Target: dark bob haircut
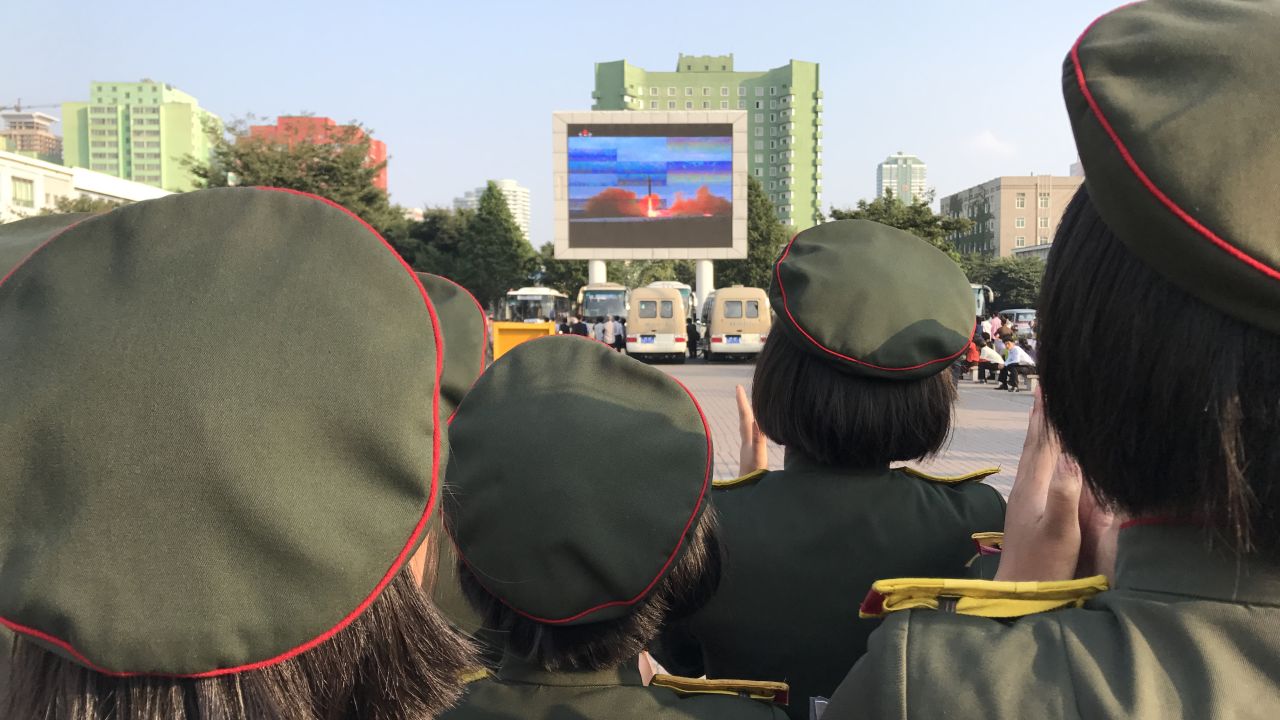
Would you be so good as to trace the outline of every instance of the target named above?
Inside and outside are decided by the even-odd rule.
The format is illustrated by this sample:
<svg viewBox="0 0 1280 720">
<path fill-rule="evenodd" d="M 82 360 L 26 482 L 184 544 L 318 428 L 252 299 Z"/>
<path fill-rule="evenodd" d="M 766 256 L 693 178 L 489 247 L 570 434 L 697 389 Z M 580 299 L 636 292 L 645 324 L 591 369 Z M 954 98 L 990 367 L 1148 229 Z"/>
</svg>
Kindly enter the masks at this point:
<svg viewBox="0 0 1280 720">
<path fill-rule="evenodd" d="M 769 438 L 824 465 L 871 468 L 894 462 L 923 458 L 938 452 L 949 436 L 956 393 L 950 372 L 945 370 L 925 379 L 902 381 L 868 378 L 845 372 L 799 347 L 784 330 L 771 333 L 757 361 L 753 380 L 752 403 L 759 429 Z"/>
<path fill-rule="evenodd" d="M 586 671 L 612 669 L 636 658 L 658 635 L 666 623 L 683 620 L 700 610 L 713 596 L 719 585 L 722 561 L 714 511 L 709 506 L 689 533 L 685 547 L 667 573 L 650 594 L 634 606 L 631 613 L 621 618 L 580 625 L 549 625 L 529 619 L 517 613 L 485 590 L 465 563 L 459 559 L 458 574 L 463 594 L 481 617 L 485 628 L 505 635 L 507 652 L 530 661 L 548 671 Z"/>
<path fill-rule="evenodd" d="M 7 700 L 3 691 L 5 679 L 0 677 L 0 717 L 70 720 L 256 720 L 267 718 L 286 720 L 406 720 L 435 717 L 454 703 L 462 691 L 460 675 L 475 668 L 474 650 L 431 605 L 406 566 L 363 614 L 327 641 L 289 660 L 243 673 L 198 679 L 139 676 L 112 677 L 87 669 L 18 636 L 14 639 Z"/>
<path fill-rule="evenodd" d="M 1275 558 L 1280 552 L 1280 376 L 1275 364 L 1280 355 L 1280 337 L 1233 319 L 1174 286 L 1134 256 L 1102 220 L 1083 186 L 1066 210 L 1051 251 L 1040 301 L 1039 368 L 1047 417 L 1099 498 L 1133 517 L 1162 516 L 1209 526 L 1237 552 L 1260 551 Z M 1098 327 L 1107 327 L 1108 343 L 1090 342 Z"/>
</svg>

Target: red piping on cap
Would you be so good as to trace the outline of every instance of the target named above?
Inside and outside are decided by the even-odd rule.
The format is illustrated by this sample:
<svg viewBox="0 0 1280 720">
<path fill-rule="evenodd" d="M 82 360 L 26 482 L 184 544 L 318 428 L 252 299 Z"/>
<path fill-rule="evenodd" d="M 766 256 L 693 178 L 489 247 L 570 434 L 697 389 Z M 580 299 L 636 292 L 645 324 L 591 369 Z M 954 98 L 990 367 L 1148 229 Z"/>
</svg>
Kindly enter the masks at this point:
<svg viewBox="0 0 1280 720">
<path fill-rule="evenodd" d="M 480 314 L 482 322 L 482 340 L 480 358 L 480 367 L 475 380 L 471 382 L 472 387 L 485 370 L 487 366 L 486 361 L 488 355 L 489 325 L 487 314 L 473 294 L 463 286 L 450 278 L 432 273 L 423 273 L 430 274 L 454 285 L 463 293 L 472 300 Z M 457 412 L 456 406 L 445 424 L 451 423 Z"/>
<path fill-rule="evenodd" d="M 948 356 L 907 367 L 889 367 L 879 366 L 835 351 L 825 346 L 810 335 L 793 316 L 790 310 L 785 289 L 780 272 L 782 263 L 786 260 L 798 234 L 791 239 L 779 260 L 775 264 L 775 277 L 783 302 L 784 311 L 791 325 L 797 329 L 811 344 L 829 354 L 838 358 L 860 365 L 878 370 L 892 372 L 905 372 L 923 368 L 937 363 L 950 362 L 966 351 L 967 343 L 956 352 Z M 972 329 L 968 337 L 971 343 L 974 332 Z M 975 318 L 974 330 L 978 327 Z"/>
<path fill-rule="evenodd" d="M 403 566 L 422 533 L 438 498 L 442 430 L 438 419 L 441 377 L 443 370 L 443 340 L 435 310 L 425 289 L 410 266 L 374 228 L 349 210 L 326 198 L 299 191 L 281 188 L 259 187 L 254 190 L 281 192 L 292 194 L 320 201 L 347 214 L 375 236 L 403 267 L 417 287 L 429 313 L 437 351 L 435 380 L 432 399 L 433 447 L 431 484 L 427 505 L 404 546 L 378 584 L 358 606 L 331 628 L 315 638 L 272 658 L 244 665 L 188 674 L 112 671 L 96 665 L 67 642 L 41 631 L 1 618 L 0 623 L 16 633 L 30 636 L 61 648 L 90 670 L 112 677 L 128 677 L 139 676 L 185 678 L 207 678 L 252 671 L 287 661 L 329 640 L 367 610 Z M 40 246 L 40 250 L 75 225 L 68 227 Z M 12 275 L 12 271 L 0 282 L 0 286 Z M 35 254 L 34 250 L 23 262 Z"/>
<path fill-rule="evenodd" d="M 647 586 L 632 598 L 602 603 L 564 618 L 552 619 L 539 617 L 512 606 L 486 586 L 481 579 L 482 574 L 471 565 L 449 532 L 450 539 L 454 542 L 458 557 L 472 570 L 472 574 L 487 592 L 519 615 L 538 622 L 551 625 L 566 624 L 607 608 L 634 605 L 648 595 L 665 574 L 682 549 L 688 532 L 701 513 L 711 481 L 714 459 L 710 427 L 705 414 L 696 398 L 684 384 L 673 377 L 667 376 L 686 392 L 699 415 L 705 432 L 707 457 L 703 483 L 694 509 L 685 525 L 676 545 L 665 562 Z M 597 343 L 612 350 L 612 346 L 581 336 L 568 335 L 537 338 L 528 342 L 535 342 L 565 338 L 577 338 Z"/>
<path fill-rule="evenodd" d="M 1130 3 L 1097 19 L 1086 28 L 1071 49 L 1070 55 L 1075 71 L 1078 87 L 1095 117 L 1111 140 L 1129 169 L 1151 195 L 1188 226 L 1222 250 L 1251 268 L 1274 280 L 1280 280 L 1280 270 L 1271 267 L 1220 237 L 1192 216 L 1164 193 L 1141 168 L 1103 112 L 1088 86 L 1079 55 L 1080 45 L 1096 24 L 1109 15 L 1137 4 Z"/>
</svg>

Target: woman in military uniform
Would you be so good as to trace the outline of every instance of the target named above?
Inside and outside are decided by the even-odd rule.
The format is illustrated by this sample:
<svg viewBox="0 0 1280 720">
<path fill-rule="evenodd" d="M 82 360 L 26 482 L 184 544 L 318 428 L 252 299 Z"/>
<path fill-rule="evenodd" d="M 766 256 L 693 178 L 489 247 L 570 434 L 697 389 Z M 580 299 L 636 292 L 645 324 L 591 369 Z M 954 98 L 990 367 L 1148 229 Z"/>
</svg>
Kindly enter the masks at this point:
<svg viewBox="0 0 1280 720">
<path fill-rule="evenodd" d="M 770 296 L 778 319 L 756 366 L 751 402 L 743 421 L 786 447 L 784 469 L 770 472 L 763 469 L 719 486 L 713 500 L 721 518 L 726 564 L 719 592 L 702 611 L 667 632 L 657 656 L 670 668 L 711 677 L 786 678 L 795 699 L 787 711 L 794 718 L 806 718 L 810 697 L 828 697 L 860 654 L 876 622 L 857 620 L 859 602 L 876 579 L 904 575 L 963 575 L 973 554 L 972 533 L 1001 529 L 1005 506 L 998 492 L 978 481 L 993 470 L 949 479 L 892 464 L 932 455 L 947 439 L 956 392 L 946 370 L 969 344 L 975 324 L 971 291 L 963 272 L 948 256 L 907 232 L 864 220 L 826 223 L 800 233 L 777 260 Z M 749 433 L 744 456 L 750 461 L 764 444 Z"/>
<path fill-rule="evenodd" d="M 1123 7 L 1094 23 L 1072 49 L 1064 65 L 1064 93 L 1087 179 L 1065 214 L 1051 253 L 1039 307 L 1042 407 L 1050 427 L 1033 424 L 1011 499 L 997 581 L 959 585 L 915 580 L 879 583 L 869 611 L 889 614 L 828 708 L 826 719 L 945 716 L 961 718 L 1275 718 L 1280 704 L 1280 372 L 1280 244 L 1273 193 L 1280 175 L 1280 139 L 1271 130 L 1280 114 L 1275 78 L 1280 66 L 1280 2 L 1150 1 Z M 1122 521 L 1116 538 L 1079 519 L 1095 496 Z M 1107 348 L 1079 342 L 1103 321 L 1110 328 Z M 1080 471 L 1056 461 L 1055 437 Z"/>
<path fill-rule="evenodd" d="M 646 688 L 639 658 L 666 618 L 679 617 L 697 608 L 714 590 L 721 566 L 714 517 L 708 508 L 712 460 L 709 430 L 695 400 L 683 387 L 663 373 L 597 343 L 571 337 L 554 337 L 521 344 L 493 365 L 463 401 L 450 427 L 449 493 L 444 504 L 446 524 L 457 548 L 461 589 L 486 626 L 505 637 L 504 655 L 494 674 L 476 677 L 459 706 L 445 716 L 454 720 L 510 718 L 564 720 L 651 718 L 785 718 L 772 702 L 785 700 L 785 684 L 765 682 L 710 681 L 657 675 Z M 614 452 L 563 455 L 557 441 L 563 437 L 589 437 Z M 547 368 L 571 368 L 579 377 L 570 390 Z M 502 452 L 493 452 L 494 437 L 505 437 Z"/>
<path fill-rule="evenodd" d="M 1 237 L 26 232 L 34 250 L 0 281 L 0 625 L 14 633 L 9 687 L 0 687 L 0 717 L 78 720 L 246 720 L 306 717 L 399 719 L 434 717 L 459 695 L 462 674 L 476 663 L 470 648 L 425 599 L 409 566 L 439 499 L 444 430 L 440 408 L 441 340 L 433 306 L 418 279 L 384 240 L 348 211 L 314 196 L 257 187 L 194 192 L 143 202 L 87 219 L 36 219 L 5 227 Z M 10 257 L 0 236 L 0 262 Z"/>
</svg>

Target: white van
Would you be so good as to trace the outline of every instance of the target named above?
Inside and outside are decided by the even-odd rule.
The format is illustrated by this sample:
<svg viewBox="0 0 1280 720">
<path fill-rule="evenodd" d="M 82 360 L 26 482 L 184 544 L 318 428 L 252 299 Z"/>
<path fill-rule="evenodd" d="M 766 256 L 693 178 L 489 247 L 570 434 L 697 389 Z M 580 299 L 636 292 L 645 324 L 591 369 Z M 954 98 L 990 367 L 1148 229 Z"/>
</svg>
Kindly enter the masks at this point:
<svg viewBox="0 0 1280 720">
<path fill-rule="evenodd" d="M 626 345 L 627 353 L 639 359 L 667 359 L 684 363 L 687 349 L 686 322 L 684 299 L 678 289 L 643 287 L 632 290 L 630 308 L 628 314 Z"/>
<path fill-rule="evenodd" d="M 709 311 L 707 321 L 707 342 L 705 346 L 705 357 L 709 360 L 733 357 L 753 357 L 759 354 L 770 331 L 772 321 L 770 304 L 766 291 L 760 288 L 735 286 L 717 289 L 708 299 Z"/>
</svg>

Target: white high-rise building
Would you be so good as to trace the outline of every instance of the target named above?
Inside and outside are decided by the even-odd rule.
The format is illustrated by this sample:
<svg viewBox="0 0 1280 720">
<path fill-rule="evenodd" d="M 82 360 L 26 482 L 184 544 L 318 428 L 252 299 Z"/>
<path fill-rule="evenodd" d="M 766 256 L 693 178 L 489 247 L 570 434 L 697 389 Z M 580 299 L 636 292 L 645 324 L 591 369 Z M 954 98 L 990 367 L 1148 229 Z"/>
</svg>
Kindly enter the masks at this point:
<svg viewBox="0 0 1280 720">
<path fill-rule="evenodd" d="M 917 156 L 897 152 L 877 166 L 876 179 L 877 197 L 884 197 L 887 191 L 892 191 L 894 196 L 909 204 L 918 199 L 924 200 L 927 195 L 927 165 Z"/>
<path fill-rule="evenodd" d="M 529 235 L 530 215 L 530 190 L 511 179 L 492 180 L 504 196 L 510 211 L 526 240 L 533 242 Z M 487 183 L 474 190 L 466 192 L 463 196 L 456 198 L 453 203 L 455 209 L 467 209 L 474 210 L 478 209 L 480 200 L 487 187 Z"/>
</svg>

